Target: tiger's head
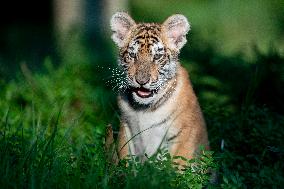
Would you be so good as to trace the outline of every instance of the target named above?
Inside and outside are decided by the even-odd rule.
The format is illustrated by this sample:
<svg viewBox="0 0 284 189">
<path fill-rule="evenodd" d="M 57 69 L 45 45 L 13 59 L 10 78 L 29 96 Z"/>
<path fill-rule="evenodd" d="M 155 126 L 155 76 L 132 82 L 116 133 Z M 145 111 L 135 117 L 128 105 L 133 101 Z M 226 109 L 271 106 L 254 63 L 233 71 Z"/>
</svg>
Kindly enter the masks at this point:
<svg viewBox="0 0 284 189">
<path fill-rule="evenodd" d="M 113 40 L 119 48 L 119 65 L 122 66 L 126 76 L 127 89 L 127 93 L 132 99 L 135 102 L 142 105 L 149 105 L 153 103 L 163 96 L 167 84 L 175 78 L 177 72 L 178 62 L 178 54 L 186 42 L 186 35 L 190 28 L 190 26 L 185 16 L 178 14 L 170 16 L 163 24 L 151 23 L 136 23 L 127 13 L 121 12 L 116 12 L 111 19 L 111 28 L 113 32 L 112 37 Z"/>
</svg>

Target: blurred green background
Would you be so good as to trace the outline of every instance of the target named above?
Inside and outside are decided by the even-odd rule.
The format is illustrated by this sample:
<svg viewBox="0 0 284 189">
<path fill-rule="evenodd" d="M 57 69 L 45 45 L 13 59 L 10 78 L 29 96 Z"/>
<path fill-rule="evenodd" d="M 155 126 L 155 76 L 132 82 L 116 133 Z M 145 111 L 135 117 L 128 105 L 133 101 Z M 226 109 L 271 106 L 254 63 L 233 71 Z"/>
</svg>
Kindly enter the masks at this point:
<svg viewBox="0 0 284 189">
<path fill-rule="evenodd" d="M 182 50 L 180 56 L 181 63 L 188 71 L 206 119 L 212 149 L 215 153 L 215 158 L 219 166 L 219 179 L 217 187 L 226 188 L 281 188 L 284 183 L 284 141 L 284 27 L 284 0 L 252 0 L 248 1 L 208 0 L 199 1 L 195 0 L 121 0 L 117 1 L 107 0 L 48 0 L 42 1 L 10 1 L 0 6 L 0 16 L 2 20 L 0 27 L 0 111 L 2 119 L 0 130 L 0 160 L 1 186 L 23 187 L 42 186 L 48 187 L 69 185 L 76 188 L 75 180 L 82 187 L 115 188 L 116 183 L 108 182 L 108 174 L 105 164 L 103 145 L 106 125 L 111 124 L 116 136 L 119 124 L 119 111 L 116 103 L 117 87 L 116 77 L 114 73 L 117 69 L 116 59 L 117 51 L 110 38 L 109 18 L 117 11 L 126 11 L 138 22 L 162 22 L 169 16 L 176 13 L 184 14 L 191 24 L 191 30 L 187 36 L 188 42 Z M 51 150 L 45 146 L 45 141 L 50 146 L 50 140 L 54 140 L 54 122 L 59 136 L 63 138 L 60 144 L 57 140 Z M 59 172 L 50 178 L 46 172 L 52 173 Z M 154 182 L 140 181 L 154 186 Z M 121 180 L 125 184 L 129 176 Z M 15 185 L 10 183 L 15 180 Z"/>
<path fill-rule="evenodd" d="M 1 78 L 12 79 L 18 71 L 21 63 L 26 63 L 31 70 L 41 70 L 43 61 L 47 57 L 52 59 L 53 64 L 59 65 L 66 61 L 81 62 L 81 57 L 90 63 L 99 65 L 116 66 L 116 53 L 114 45 L 110 39 L 109 20 L 110 16 L 119 9 L 129 12 L 137 22 L 163 22 L 170 14 L 181 13 L 188 17 L 192 28 L 187 37 L 188 41 L 181 54 L 181 61 L 189 70 L 196 89 L 202 101 L 218 101 L 223 105 L 233 105 L 231 109 L 238 108 L 247 98 L 251 98 L 276 110 L 283 113 L 284 106 L 281 98 L 283 93 L 280 85 L 283 79 L 281 58 L 284 54 L 284 2 L 279 0 L 275 1 L 262 1 L 252 0 L 248 2 L 242 1 L 188 1 L 184 0 L 178 1 L 171 0 L 141 1 L 131 0 L 112 1 L 86 0 L 71 2 L 73 1 L 54 0 L 41 3 L 35 1 L 25 2 L 9 3 L 1 8 L 10 10 L 10 14 L 2 12 L 4 21 L 1 25 L 0 36 L 1 45 L 0 50 L 0 61 L 1 65 L 0 72 Z M 253 80 L 257 80 L 257 86 L 252 87 Z M 247 95 L 249 88 L 251 94 Z M 262 64 L 257 62 L 267 62 Z"/>
</svg>

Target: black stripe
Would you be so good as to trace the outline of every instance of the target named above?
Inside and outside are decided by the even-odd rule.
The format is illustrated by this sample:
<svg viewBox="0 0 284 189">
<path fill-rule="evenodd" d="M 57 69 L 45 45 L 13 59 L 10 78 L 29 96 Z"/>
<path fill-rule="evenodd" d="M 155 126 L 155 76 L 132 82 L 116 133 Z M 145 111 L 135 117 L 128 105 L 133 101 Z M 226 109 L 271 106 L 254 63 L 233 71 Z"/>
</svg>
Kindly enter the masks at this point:
<svg viewBox="0 0 284 189">
<path fill-rule="evenodd" d="M 150 36 L 150 38 L 155 40 L 155 42 L 158 42 L 160 40 L 158 38 L 154 36 Z"/>
<path fill-rule="evenodd" d="M 141 36 L 139 36 L 134 39 L 136 40 L 140 43 L 142 42 L 139 40 L 144 39 L 145 39 L 145 36 L 143 35 Z"/>
<path fill-rule="evenodd" d="M 173 87 L 170 87 L 169 90 L 167 90 L 163 96 L 159 99 L 157 103 L 156 103 L 152 106 L 152 110 L 154 110 L 158 108 L 158 107 L 163 105 L 171 96 L 173 91 L 175 90 L 171 88 Z M 175 85 L 174 88 L 176 87 L 177 83 L 178 82 L 174 82 L 173 85 Z M 176 77 L 171 78 L 173 79 Z"/>
<path fill-rule="evenodd" d="M 178 133 L 172 136 L 167 139 L 168 142 L 172 140 L 173 140 L 180 135 L 182 131 L 180 130 Z"/>
</svg>

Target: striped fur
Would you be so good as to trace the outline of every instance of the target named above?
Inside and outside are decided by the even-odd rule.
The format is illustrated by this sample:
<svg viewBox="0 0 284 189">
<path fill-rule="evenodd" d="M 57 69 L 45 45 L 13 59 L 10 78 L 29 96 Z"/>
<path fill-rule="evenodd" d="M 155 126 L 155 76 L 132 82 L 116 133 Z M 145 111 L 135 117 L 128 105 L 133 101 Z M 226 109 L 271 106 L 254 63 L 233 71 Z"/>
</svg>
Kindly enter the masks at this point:
<svg viewBox="0 0 284 189">
<path fill-rule="evenodd" d="M 178 58 L 179 51 L 186 42 L 185 36 L 189 30 L 189 25 L 187 19 L 181 15 L 174 15 L 168 18 L 163 24 L 149 23 L 135 23 L 130 16 L 122 12 L 114 14 L 111 21 L 111 27 L 113 31 L 113 39 L 119 48 L 119 65 L 123 67 L 126 76 L 125 80 L 127 83 L 126 88 L 119 94 L 118 101 L 122 116 L 119 137 L 119 144 L 118 149 L 120 158 L 124 158 L 128 154 L 138 156 L 145 160 L 147 156 L 155 154 L 159 148 L 165 148 L 169 150 L 172 155 L 185 156 L 183 157 L 192 158 L 199 148 L 200 145 L 208 146 L 207 132 L 202 113 L 188 77 L 186 70 L 180 64 Z"/>
</svg>

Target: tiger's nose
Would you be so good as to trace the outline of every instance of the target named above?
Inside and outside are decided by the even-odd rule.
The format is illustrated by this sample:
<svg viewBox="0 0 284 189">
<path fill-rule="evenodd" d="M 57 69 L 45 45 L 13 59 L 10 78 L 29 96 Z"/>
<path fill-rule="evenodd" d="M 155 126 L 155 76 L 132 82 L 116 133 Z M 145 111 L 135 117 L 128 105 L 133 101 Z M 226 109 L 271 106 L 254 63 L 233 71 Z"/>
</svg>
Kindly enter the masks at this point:
<svg viewBox="0 0 284 189">
<path fill-rule="evenodd" d="M 136 79 L 136 82 L 141 85 L 145 85 L 146 84 L 150 81 L 150 77 L 144 75 L 140 75 L 138 74 L 135 79 Z"/>
</svg>

